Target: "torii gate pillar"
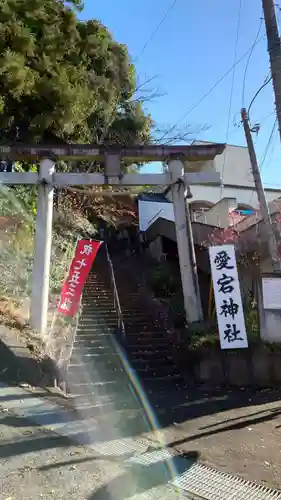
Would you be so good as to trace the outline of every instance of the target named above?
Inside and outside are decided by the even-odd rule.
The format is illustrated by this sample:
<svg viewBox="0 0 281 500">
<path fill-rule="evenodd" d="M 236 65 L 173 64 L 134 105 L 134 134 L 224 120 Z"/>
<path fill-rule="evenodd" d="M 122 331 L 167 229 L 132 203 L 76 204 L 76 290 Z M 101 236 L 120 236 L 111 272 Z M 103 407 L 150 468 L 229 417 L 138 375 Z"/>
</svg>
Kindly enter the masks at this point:
<svg viewBox="0 0 281 500">
<path fill-rule="evenodd" d="M 193 243 L 188 234 L 188 225 L 186 207 L 185 192 L 187 187 L 184 181 L 184 164 L 181 159 L 171 158 L 168 162 L 168 166 L 171 178 L 171 189 L 174 211 L 176 236 L 177 240 L 179 262 L 186 319 L 188 323 L 193 323 L 202 320 L 202 312 L 199 287 L 198 288 L 196 263 L 192 257 Z"/>
<path fill-rule="evenodd" d="M 55 160 L 48 158 L 42 158 L 40 162 L 38 196 L 35 239 L 34 258 L 32 281 L 31 318 L 31 325 L 39 334 L 44 334 L 46 330 L 47 324 L 49 293 L 50 267 L 52 239 L 53 203 L 54 194 L 53 181 L 53 175 L 55 171 Z"/>
</svg>

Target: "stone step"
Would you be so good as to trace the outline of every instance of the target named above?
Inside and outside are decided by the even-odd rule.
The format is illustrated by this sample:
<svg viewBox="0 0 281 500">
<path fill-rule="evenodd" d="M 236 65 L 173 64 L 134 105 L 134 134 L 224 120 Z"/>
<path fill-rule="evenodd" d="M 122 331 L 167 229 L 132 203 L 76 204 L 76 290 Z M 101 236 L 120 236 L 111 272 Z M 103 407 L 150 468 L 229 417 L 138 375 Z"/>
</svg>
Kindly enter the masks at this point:
<svg viewBox="0 0 281 500">
<path fill-rule="evenodd" d="M 134 367 L 136 371 L 141 377 L 142 379 L 149 378 L 158 378 L 176 376 L 180 376 L 174 364 L 166 366 L 164 365 L 157 366 L 157 365 L 149 367 L 149 368 L 143 365 L 141 368 L 140 366 Z"/>
<path fill-rule="evenodd" d="M 90 330 L 86 329 L 88 330 L 82 330 L 76 333 L 75 342 L 77 344 L 81 344 L 81 347 L 90 346 L 94 347 L 99 346 L 104 347 L 108 346 L 112 344 L 112 336 L 114 336 L 114 331 L 112 330 L 107 331 L 103 330 L 98 331 L 94 330 Z M 100 332 L 104 332 L 104 335 L 99 335 Z"/>
<path fill-rule="evenodd" d="M 99 320 L 101 321 L 107 318 L 113 319 L 117 317 L 117 313 L 115 309 L 113 309 L 111 304 L 111 306 L 107 308 L 103 306 L 102 308 L 94 306 L 91 310 L 85 311 L 81 310 L 80 317 L 79 321 L 80 321 L 86 318 L 86 319 Z"/>
<path fill-rule="evenodd" d="M 105 346 L 110 344 L 112 335 L 114 335 L 115 331 L 115 329 L 106 330 L 84 329 L 86 330 L 80 330 L 80 331 L 76 333 L 75 341 L 76 343 L 80 342 L 82 346 L 87 346 L 96 344 L 100 344 L 101 346 Z M 99 333 L 102 333 L 103 331 L 105 335 L 100 336 Z"/>
<path fill-rule="evenodd" d="M 85 326 L 101 327 L 105 327 L 109 326 L 116 325 L 117 321 L 117 319 L 109 317 L 107 320 L 106 315 L 103 320 L 103 318 L 95 317 L 88 317 L 82 316 L 80 320 L 79 321 L 79 325 L 80 327 Z"/>
<path fill-rule="evenodd" d="M 164 328 L 158 327 L 152 325 L 141 323 L 137 323 L 128 325 L 128 324 L 125 319 L 124 321 L 125 329 L 127 336 L 131 335 L 132 334 L 140 333 L 144 334 L 151 335 L 155 334 L 155 336 L 161 336 L 166 339 L 166 331 Z"/>
<path fill-rule="evenodd" d="M 134 405 L 129 403 L 123 402 L 123 403 L 118 401 L 116 404 L 112 401 L 105 402 L 101 400 L 98 395 L 95 402 L 90 403 L 84 405 L 80 405 L 79 403 L 75 404 L 75 409 L 80 413 L 83 418 L 88 420 L 88 418 L 92 416 L 96 416 L 97 409 L 103 411 L 103 415 L 108 415 L 108 412 L 116 413 L 118 411 L 126 410 L 130 409 L 135 411 L 138 410 L 137 404 Z M 84 397 L 86 396 L 82 394 L 77 395 Z M 92 397 L 92 394 L 88 395 Z M 70 393 L 71 395 L 71 390 Z M 75 394 L 77 393 L 72 393 Z"/>
<path fill-rule="evenodd" d="M 165 351 L 169 351 L 171 347 L 169 343 L 165 341 L 165 342 L 158 338 L 151 337 L 144 339 L 143 337 L 139 337 L 135 336 L 134 338 L 130 337 L 126 338 L 125 343 L 126 341 L 126 347 L 129 353 L 135 352 L 139 353 L 145 351 L 156 351 L 162 352 Z"/>
<path fill-rule="evenodd" d="M 159 388 L 162 384 L 164 388 L 166 384 L 175 384 L 175 389 L 176 387 L 180 388 L 184 386 L 184 380 L 180 374 L 174 374 L 170 376 L 146 377 L 142 377 L 143 383 L 145 384 L 145 388 L 147 384 L 151 390 Z"/>
<path fill-rule="evenodd" d="M 82 334 L 94 334 L 95 332 L 100 333 L 98 332 L 108 333 L 108 335 L 112 335 L 111 334 L 114 329 L 116 325 L 114 323 L 113 328 L 109 325 L 101 324 L 102 325 L 97 324 L 93 324 L 86 322 L 83 326 L 79 325 L 77 329 L 77 334 L 81 333 Z"/>
<path fill-rule="evenodd" d="M 82 303 L 82 311 L 85 312 L 93 312 L 97 309 L 109 308 L 110 310 L 115 311 L 113 304 L 113 300 L 105 301 L 100 301 L 100 300 L 95 298 L 94 300 L 93 298 L 89 304 Z"/>
<path fill-rule="evenodd" d="M 169 344 L 167 343 L 161 343 L 160 344 L 159 339 L 150 338 L 148 339 L 144 339 L 143 337 L 137 337 L 137 335 L 134 339 L 130 338 L 126 338 L 126 347 L 130 353 L 133 350 L 137 351 L 149 350 L 149 349 L 153 350 L 155 349 L 159 351 L 162 347 L 169 348 Z"/>
<path fill-rule="evenodd" d="M 92 409 L 96 407 L 102 407 L 108 411 L 117 411 L 130 408 L 130 409 L 139 410 L 140 406 L 136 398 L 132 394 L 128 393 L 124 396 L 121 394 L 99 394 L 98 392 L 94 392 L 88 395 L 82 394 L 74 398 L 75 407 L 81 411 L 83 415 L 90 414 Z M 74 388 L 71 389 L 74 391 Z"/>
<path fill-rule="evenodd" d="M 138 398 L 133 398 L 133 394 L 134 390 L 132 384 L 126 383 L 125 379 L 122 383 L 113 379 L 109 380 L 100 381 L 98 380 L 94 382 L 90 381 L 79 381 L 74 379 L 76 378 L 69 377 L 68 384 L 70 394 L 78 396 L 85 401 L 90 401 L 90 405 L 94 401 L 99 402 L 97 403 L 103 402 L 101 398 L 105 397 L 109 398 L 114 401 L 118 400 L 122 403 L 125 399 L 130 398 L 130 400 L 136 399 Z"/>
<path fill-rule="evenodd" d="M 93 305 L 91 309 L 87 310 L 82 309 L 80 319 L 90 318 L 95 319 L 103 319 L 104 316 L 112 318 L 116 317 L 117 314 L 111 303 L 110 307 L 100 307 Z"/>
<path fill-rule="evenodd" d="M 94 289 L 90 289 L 86 287 L 85 286 L 83 293 L 83 298 L 87 300 L 88 299 L 92 298 L 96 298 L 98 297 L 105 300 L 112 300 L 114 296 L 114 295 L 113 291 L 109 290 L 105 290 L 102 288 L 97 287 Z"/>
<path fill-rule="evenodd" d="M 94 327 L 94 325 L 98 325 L 115 324 L 117 320 L 117 315 L 104 312 L 102 313 L 99 313 L 101 312 L 91 315 L 84 315 L 83 313 L 79 321 L 79 324 L 92 323 Z"/>
<path fill-rule="evenodd" d="M 111 337 L 109 336 L 115 335 L 115 334 L 117 327 L 117 323 L 108 324 L 102 325 L 104 324 L 96 324 L 92 325 L 92 323 L 89 323 L 85 322 L 87 323 L 83 323 L 80 325 L 79 332 L 77 329 L 77 335 L 89 336 L 90 338 L 94 336 L 95 335 L 101 335 Z"/>
<path fill-rule="evenodd" d="M 89 307 L 96 304 L 113 304 L 114 298 L 114 296 L 113 295 L 108 297 L 106 296 L 100 295 L 96 293 L 89 293 L 86 297 L 85 295 L 82 301 L 82 305 Z"/>
<path fill-rule="evenodd" d="M 166 338 L 162 338 L 158 336 L 147 336 L 143 335 L 140 331 L 140 333 L 132 335 L 129 335 L 127 332 L 125 339 L 126 339 L 126 343 L 130 349 L 133 345 L 134 346 L 138 348 L 145 348 L 148 346 L 155 346 L 155 349 L 159 350 L 159 347 L 165 346 L 166 349 L 169 348 L 170 344 L 168 340 Z"/>
<path fill-rule="evenodd" d="M 161 339 L 166 339 L 166 337 L 165 333 L 161 330 L 153 329 L 151 328 L 147 329 L 141 325 L 141 327 L 140 328 L 137 324 L 129 328 L 126 328 L 126 322 L 125 325 L 126 339 L 133 338 L 137 335 L 137 336 L 141 335 L 144 339 L 150 338 L 151 337 Z"/>
<path fill-rule="evenodd" d="M 75 342 L 74 346 L 73 347 L 73 355 L 77 354 L 87 356 L 87 355 L 100 356 L 107 356 L 107 355 L 117 356 L 119 355 L 111 350 L 109 345 L 94 346 L 94 345 L 89 344 L 85 344 L 82 342 Z"/>
<path fill-rule="evenodd" d="M 85 367 L 85 374 L 88 376 L 92 376 L 92 374 L 101 375 L 104 373 L 112 375 L 119 371 L 123 374 L 124 370 L 121 358 L 117 356 L 113 357 L 102 357 L 102 356 L 94 358 L 90 356 L 84 356 L 86 355 L 79 356 L 75 353 L 71 358 L 68 368 L 69 372 L 74 372 L 84 378 L 83 367 Z"/>
<path fill-rule="evenodd" d="M 121 361 L 120 356 L 116 353 L 108 351 L 106 354 L 100 354 L 91 352 L 87 352 L 83 351 L 84 352 L 74 352 L 69 366 L 73 366 L 82 361 L 85 363 L 92 363 L 94 367 L 101 365 L 108 366 L 112 365 L 113 366 L 120 365 Z"/>
<path fill-rule="evenodd" d="M 120 384 L 118 384 L 116 380 L 103 381 L 99 381 L 91 382 L 93 381 L 83 382 L 79 381 L 72 377 L 68 377 L 69 392 L 74 395 L 87 396 L 104 394 L 109 395 L 109 394 L 113 395 L 120 391 Z"/>
<path fill-rule="evenodd" d="M 82 348 L 91 347 L 94 349 L 103 348 L 112 349 L 112 341 L 111 336 L 107 335 L 104 336 L 96 334 L 88 334 L 86 335 L 82 334 L 78 336 L 77 336 L 75 341 L 76 345 L 80 345 L 82 350 Z"/>
<path fill-rule="evenodd" d="M 104 281 L 96 279 L 85 282 L 84 290 L 96 291 L 98 289 L 102 291 L 102 293 L 105 293 L 112 294 L 113 290 L 111 284 L 107 283 Z"/>
<path fill-rule="evenodd" d="M 86 342 L 93 339 L 94 336 L 96 341 L 100 339 L 102 343 L 102 340 L 108 338 L 109 336 L 108 332 L 99 331 L 101 332 L 94 331 L 96 332 L 88 332 L 86 333 L 80 332 L 76 334 L 76 342 L 81 341 Z"/>
<path fill-rule="evenodd" d="M 171 356 L 169 357 L 164 358 L 160 357 L 156 358 L 149 357 L 151 358 L 135 357 L 137 356 L 133 357 L 132 358 L 132 363 L 137 370 L 137 367 L 143 368 L 142 367 L 154 368 L 157 367 L 166 367 L 170 366 L 172 368 L 176 367 L 175 366 L 174 362 Z"/>
<path fill-rule="evenodd" d="M 166 359 L 168 358 L 170 354 L 170 350 L 166 349 L 156 350 L 154 346 L 150 346 L 149 350 L 144 347 L 142 347 L 136 348 L 130 351 L 130 355 L 132 358 L 137 360 L 138 358 L 142 359 L 146 359 L 148 360 L 151 358 L 159 359 L 157 358 Z"/>
<path fill-rule="evenodd" d="M 127 378 L 125 370 L 121 370 L 120 367 L 116 368 L 99 370 L 88 364 L 84 362 L 82 364 L 69 366 L 68 373 L 68 380 L 70 384 L 82 384 L 87 385 L 97 383 L 101 384 L 105 383 L 112 384 L 119 384 L 120 387 L 123 387 L 123 385 L 127 385 Z"/>
<path fill-rule="evenodd" d="M 72 357 L 71 359 L 71 363 L 76 364 L 77 361 L 82 360 L 86 362 L 91 362 L 94 366 L 98 366 L 100 364 L 106 364 L 111 362 L 116 365 L 116 364 L 121 362 L 120 357 L 117 353 L 113 353 L 108 350 L 103 352 L 102 354 L 96 352 L 88 351 L 82 350 L 84 351 L 78 351 L 74 352 Z"/>
<path fill-rule="evenodd" d="M 108 296 L 112 296 L 114 292 L 114 290 L 112 284 L 107 282 L 104 280 L 92 280 L 92 281 L 85 284 L 85 288 L 94 293 L 96 293 L 97 289 L 102 294 L 107 294 Z"/>
<path fill-rule="evenodd" d="M 86 338 L 76 334 L 76 338 L 74 343 L 74 347 L 81 345 L 81 347 L 85 348 L 86 347 L 90 347 L 94 349 L 97 349 L 104 348 L 108 345 L 109 345 L 110 340 L 106 341 L 106 337 L 101 337 L 97 338 L 96 336 L 90 336 L 89 334 L 89 338 Z"/>
<path fill-rule="evenodd" d="M 146 314 L 145 310 L 136 310 L 132 308 L 130 311 L 126 312 L 125 313 L 121 307 L 122 311 L 122 315 L 132 321 L 132 322 L 137 320 L 146 322 L 148 324 L 156 324 L 162 327 L 164 323 L 163 319 L 155 317 L 156 316 L 152 315 L 148 312 Z"/>
</svg>

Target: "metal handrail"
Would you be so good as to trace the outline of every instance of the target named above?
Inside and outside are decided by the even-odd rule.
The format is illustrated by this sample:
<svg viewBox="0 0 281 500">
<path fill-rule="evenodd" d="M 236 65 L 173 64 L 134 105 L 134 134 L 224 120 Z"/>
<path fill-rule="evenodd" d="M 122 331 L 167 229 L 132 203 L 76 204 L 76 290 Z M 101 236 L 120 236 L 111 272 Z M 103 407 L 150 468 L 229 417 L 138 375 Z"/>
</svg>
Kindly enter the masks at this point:
<svg viewBox="0 0 281 500">
<path fill-rule="evenodd" d="M 148 221 L 147 226 L 147 228 L 151 226 L 149 225 L 152 225 L 152 221 L 153 223 L 154 221 L 160 214 L 163 210 L 163 208 L 162 208 Z"/>
<path fill-rule="evenodd" d="M 105 244 L 106 254 L 107 259 L 109 266 L 110 271 L 111 283 L 113 293 L 114 307 L 117 313 L 118 327 L 121 331 L 123 336 L 125 336 L 125 329 L 120 301 L 115 279 L 114 270 L 111 258 L 109 252 L 107 244 Z"/>
</svg>

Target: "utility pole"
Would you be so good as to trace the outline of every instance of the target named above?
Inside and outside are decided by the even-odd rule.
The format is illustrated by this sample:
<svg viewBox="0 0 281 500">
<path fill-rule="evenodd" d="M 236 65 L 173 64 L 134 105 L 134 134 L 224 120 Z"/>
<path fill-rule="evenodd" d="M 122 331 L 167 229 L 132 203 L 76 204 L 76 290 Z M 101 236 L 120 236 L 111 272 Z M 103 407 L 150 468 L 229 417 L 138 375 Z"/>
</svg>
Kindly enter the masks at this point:
<svg viewBox="0 0 281 500">
<path fill-rule="evenodd" d="M 278 253 L 278 248 L 274 232 L 270 214 L 268 208 L 261 179 L 260 172 L 255 151 L 247 112 L 244 107 L 241 111 L 241 115 L 248 147 L 252 171 L 260 207 L 260 212 L 266 228 L 268 237 L 267 241 L 269 254 L 272 262 L 272 267 L 274 272 L 280 272 L 281 268 L 281 265 Z"/>
<path fill-rule="evenodd" d="M 270 62 L 272 77 L 275 99 L 276 110 L 278 122 L 280 138 L 281 138 L 281 48 L 279 31 L 274 0 L 262 0 L 263 9 L 268 45 L 268 50 L 270 58 Z"/>
</svg>

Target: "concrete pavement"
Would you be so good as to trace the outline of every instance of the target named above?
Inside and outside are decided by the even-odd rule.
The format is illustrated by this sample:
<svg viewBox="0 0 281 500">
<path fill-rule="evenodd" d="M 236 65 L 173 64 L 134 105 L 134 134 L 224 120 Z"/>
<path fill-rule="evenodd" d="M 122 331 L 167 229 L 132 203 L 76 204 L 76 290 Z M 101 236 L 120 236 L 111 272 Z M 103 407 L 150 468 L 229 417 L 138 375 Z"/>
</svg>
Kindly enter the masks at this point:
<svg viewBox="0 0 281 500">
<path fill-rule="evenodd" d="M 0 384 L 0 444 L 1 470 L 0 475 L 1 491 L 0 500 L 50 499 L 109 500 L 123 500 L 166 499 L 193 498 L 193 496 L 183 496 L 181 492 L 170 484 L 172 476 L 165 460 L 159 460 L 152 468 L 142 464 L 130 463 L 130 459 L 143 454 L 148 450 L 149 442 L 144 439 L 124 439 L 120 442 L 105 443 L 99 439 L 94 423 L 78 421 L 47 400 L 37 397 L 18 387 L 10 387 Z"/>
<path fill-rule="evenodd" d="M 281 500 L 281 491 L 269 489 L 197 463 L 200 456 L 198 452 L 190 449 L 186 453 L 167 447 L 154 439 L 155 435 L 137 435 L 133 437 L 106 438 L 105 431 L 93 417 L 82 420 L 79 416 L 52 403 L 48 399 L 35 396 L 19 387 L 11 387 L 0 384 L 0 452 L 2 464 L 1 491 L 0 500 L 45 499 L 53 499 L 78 498 L 82 500 L 130 500 L 168 499 L 239 500 Z M 108 429 L 108 434 L 112 436 L 112 430 Z"/>
</svg>

